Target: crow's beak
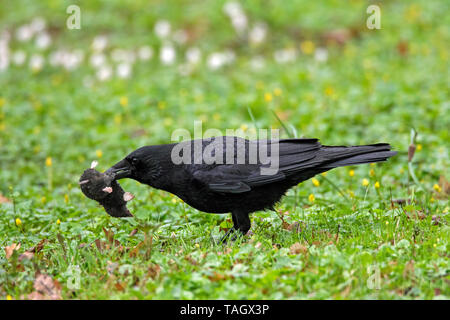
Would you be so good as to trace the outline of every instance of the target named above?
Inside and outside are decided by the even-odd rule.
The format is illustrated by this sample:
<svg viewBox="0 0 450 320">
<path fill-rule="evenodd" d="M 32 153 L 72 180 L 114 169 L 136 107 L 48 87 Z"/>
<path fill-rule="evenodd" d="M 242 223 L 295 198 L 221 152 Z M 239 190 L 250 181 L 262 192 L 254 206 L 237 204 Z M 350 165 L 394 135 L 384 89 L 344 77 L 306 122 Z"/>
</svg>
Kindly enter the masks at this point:
<svg viewBox="0 0 450 320">
<path fill-rule="evenodd" d="M 127 160 L 122 160 L 107 170 L 105 173 L 111 175 L 114 180 L 117 180 L 125 178 L 129 178 L 131 174 L 131 169 L 129 164 Z"/>
</svg>

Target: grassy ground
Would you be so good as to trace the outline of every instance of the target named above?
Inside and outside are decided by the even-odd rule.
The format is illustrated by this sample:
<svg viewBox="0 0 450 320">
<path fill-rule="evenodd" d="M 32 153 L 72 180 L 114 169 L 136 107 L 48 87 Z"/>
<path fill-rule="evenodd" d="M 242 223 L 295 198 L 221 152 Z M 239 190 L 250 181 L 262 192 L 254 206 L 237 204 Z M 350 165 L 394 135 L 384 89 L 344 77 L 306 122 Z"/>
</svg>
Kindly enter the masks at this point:
<svg viewBox="0 0 450 320">
<path fill-rule="evenodd" d="M 9 299 L 49 296 L 76 299 L 425 299 L 450 298 L 448 179 L 450 115 L 448 65 L 450 31 L 447 1 L 393 1 L 381 4 L 381 30 L 366 29 L 366 1 L 336 2 L 258 1 L 241 4 L 250 29 L 262 20 L 267 28 L 263 42 L 248 42 L 247 30 L 236 32 L 223 8 L 224 1 L 156 1 L 149 6 L 146 1 L 86 1 L 81 3 L 81 30 L 67 30 L 65 1 L 17 1 L 0 3 L 0 39 L 7 39 L 6 30 L 12 35 L 7 45 L 10 65 L 0 72 L 0 246 L 6 250 L 0 252 L 0 298 Z M 102 171 L 139 146 L 171 142 L 171 133 L 178 128 L 193 130 L 193 120 L 203 120 L 203 128 L 234 129 L 283 128 L 271 111 L 275 111 L 287 129 L 282 134 L 320 138 L 323 144 L 363 144 L 388 141 L 400 154 L 385 164 L 337 169 L 291 190 L 274 212 L 259 212 L 252 215 L 252 234 L 224 246 L 214 244 L 229 226 L 229 215 L 209 215 L 196 211 L 168 193 L 153 190 L 129 180 L 120 183 L 137 197 L 128 205 L 136 218 L 120 219 L 109 217 L 102 208 L 83 196 L 77 184 L 80 174 L 96 159 Z M 131 74 L 116 73 L 113 49 L 122 48 L 136 53 L 145 44 L 154 50 L 152 59 L 124 63 L 131 67 Z M 26 28 L 18 31 L 38 16 L 45 19 L 51 44 L 45 48 L 45 39 L 17 41 L 17 33 L 26 38 Z M 53 52 L 64 49 L 83 57 L 72 70 L 59 66 Z M 161 19 L 169 21 L 178 43 L 171 38 L 159 39 L 154 32 L 154 25 Z M 93 39 L 102 34 L 108 37 L 107 47 L 101 50 L 101 39 L 95 46 L 107 60 L 93 67 Z M 164 66 L 158 54 L 167 43 L 173 43 L 177 61 Z M 417 129 L 416 150 L 410 169 L 407 162 L 411 128 Z M 200 49 L 202 59 L 196 64 L 186 62 L 185 53 L 194 46 Z M 46 293 L 38 280 L 47 281 L 56 286 Z M 26 60 L 21 66 L 18 51 L 26 53 Z M 214 70 L 218 62 L 225 64 Z"/>
</svg>

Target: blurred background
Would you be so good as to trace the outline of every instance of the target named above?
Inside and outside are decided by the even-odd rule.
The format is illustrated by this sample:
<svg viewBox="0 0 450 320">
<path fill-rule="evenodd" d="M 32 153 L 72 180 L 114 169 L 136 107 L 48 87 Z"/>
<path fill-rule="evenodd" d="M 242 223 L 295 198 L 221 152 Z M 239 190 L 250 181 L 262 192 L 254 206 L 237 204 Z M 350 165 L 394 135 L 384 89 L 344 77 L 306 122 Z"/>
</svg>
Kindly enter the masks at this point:
<svg viewBox="0 0 450 320">
<path fill-rule="evenodd" d="M 449 76 L 450 2 L 446 0 L 324 1 L 284 1 L 258 0 L 242 1 L 38 0 L 0 1 L 0 248 L 0 287 L 0 298 L 17 299 L 35 290 L 39 268 L 61 283 L 64 298 L 216 299 L 351 298 L 388 299 L 448 297 L 448 220 L 450 121 Z M 166 192 L 151 189 L 130 180 L 120 180 L 123 188 L 137 196 L 128 206 L 135 219 L 114 219 L 79 190 L 78 178 L 94 159 L 99 162 L 97 169 L 104 171 L 133 150 L 144 145 L 170 143 L 173 130 L 183 128 L 193 132 L 195 120 L 203 120 L 203 129 L 239 129 L 243 135 L 260 128 L 281 128 L 281 137 L 315 137 L 328 146 L 388 142 L 400 153 L 385 164 L 341 168 L 304 182 L 299 188 L 292 188 L 275 211 L 253 213 L 253 235 L 224 249 L 214 245 L 214 240 L 232 226 L 228 215 L 209 215 L 198 212 Z M 368 271 L 375 265 L 380 267 L 382 290 L 375 290 L 367 284 Z M 68 287 L 72 264 L 80 267 L 82 288 L 78 291 Z M 368 29 L 374 12 L 366 13 L 370 4 L 380 7 L 380 29 Z M 408 166 L 408 146 L 414 142 L 416 154 Z M 37 257 L 21 261 L 21 251 Z M 411 142 L 411 128 L 419 134 Z M 113 237 L 121 246 L 111 248 Z M 102 243 L 112 250 L 102 251 Z"/>
<path fill-rule="evenodd" d="M 325 144 L 358 144 L 389 142 L 402 153 L 394 163 L 404 162 L 392 172 L 399 174 L 405 162 L 411 127 L 416 128 L 424 160 L 418 164 L 435 178 L 448 164 L 449 92 L 449 1 L 385 1 L 381 3 L 356 0 L 348 1 L 182 1 L 1 1 L 0 8 L 0 131 L 1 192 L 6 195 L 10 186 L 22 192 L 63 199 L 64 194 L 79 193 L 76 183 L 79 174 L 96 158 L 102 171 L 139 146 L 170 142 L 172 130 L 179 128 L 193 129 L 193 120 L 204 120 L 203 128 L 254 130 L 255 126 L 262 128 L 284 128 L 282 136 L 317 137 Z M 381 29 L 368 30 L 366 24 L 369 15 L 366 11 L 370 3 L 379 5 L 381 12 Z M 70 4 L 79 7 L 80 29 L 69 29 L 66 24 L 74 23 L 74 11 L 67 11 Z M 42 185 L 57 193 L 44 194 Z M 51 182 L 46 172 L 52 166 Z"/>
</svg>

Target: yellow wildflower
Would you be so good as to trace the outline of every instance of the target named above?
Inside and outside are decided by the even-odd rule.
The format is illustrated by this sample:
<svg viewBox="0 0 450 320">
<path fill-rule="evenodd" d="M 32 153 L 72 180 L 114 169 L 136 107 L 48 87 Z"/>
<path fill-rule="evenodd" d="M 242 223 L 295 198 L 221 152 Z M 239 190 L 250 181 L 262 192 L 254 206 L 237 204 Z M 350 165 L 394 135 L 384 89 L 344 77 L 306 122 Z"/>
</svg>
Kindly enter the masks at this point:
<svg viewBox="0 0 450 320">
<path fill-rule="evenodd" d="M 11 295 L 7 295 L 6 298 L 6 300 L 12 300 L 13 299 Z"/>
<path fill-rule="evenodd" d="M 128 105 L 128 98 L 126 96 L 122 96 L 119 101 L 121 106 L 123 107 L 127 107 Z"/>
<path fill-rule="evenodd" d="M 387 225 L 389 225 L 389 222 L 387 221 L 384 223 Z"/>
<path fill-rule="evenodd" d="M 317 187 L 321 185 L 320 184 L 319 180 L 318 180 L 315 178 L 314 178 L 310 181 L 312 181 L 313 185 Z"/>
<path fill-rule="evenodd" d="M 301 51 L 305 54 L 309 55 L 313 53 L 315 49 L 315 46 L 313 42 L 308 40 L 306 41 L 301 42 L 300 47 Z"/>
<path fill-rule="evenodd" d="M 169 117 L 165 117 L 167 118 L 164 118 L 163 122 L 165 126 L 171 126 L 173 123 L 173 119 Z M 204 121 L 203 119 L 202 121 Z"/>
<path fill-rule="evenodd" d="M 15 222 L 17 226 L 21 226 L 22 223 L 20 218 L 16 218 Z"/>
<path fill-rule="evenodd" d="M 328 86 L 325 90 L 325 95 L 330 96 L 332 96 L 334 94 L 334 90 L 333 88 L 329 86 L 329 88 Z"/>
<path fill-rule="evenodd" d="M 327 172 L 323 172 L 321 175 L 325 177 L 327 174 Z"/>
<path fill-rule="evenodd" d="M 174 204 L 178 201 L 174 198 L 172 198 L 171 202 L 172 200 L 172 204 L 173 202 Z"/>
<path fill-rule="evenodd" d="M 65 194 L 64 197 L 64 202 L 67 204 L 69 202 L 69 198 L 68 194 Z"/>
<path fill-rule="evenodd" d="M 271 102 L 273 98 L 272 94 L 268 92 L 267 91 L 264 95 L 264 100 L 267 102 Z"/>
<path fill-rule="evenodd" d="M 440 193 L 442 191 L 441 187 L 437 184 L 434 184 L 433 188 L 436 192 Z"/>
<path fill-rule="evenodd" d="M 314 194 L 310 194 L 308 198 L 308 199 L 312 204 L 315 200 L 315 198 Z"/>
<path fill-rule="evenodd" d="M 375 176 L 375 172 L 374 169 L 371 169 L 369 173 L 370 178 L 371 177 L 374 177 Z"/>
<path fill-rule="evenodd" d="M 365 178 L 362 180 L 362 184 L 365 188 L 366 187 L 369 185 L 369 180 Z"/>
<path fill-rule="evenodd" d="M 57 219 L 56 224 L 59 225 L 60 225 L 61 222 L 60 219 Z"/>
<path fill-rule="evenodd" d="M 349 172 L 349 176 L 352 177 L 356 174 L 355 173 L 353 169 L 352 168 Z"/>
<path fill-rule="evenodd" d="M 418 144 L 416 147 L 416 151 L 421 151 L 423 147 L 422 144 Z"/>
<path fill-rule="evenodd" d="M 281 96 L 282 92 L 283 91 L 279 88 L 275 88 L 277 89 L 274 89 L 274 95 L 277 96 Z"/>
<path fill-rule="evenodd" d="M 44 195 L 41 199 L 41 203 L 44 204 L 45 204 L 47 200 L 45 196 Z"/>
<path fill-rule="evenodd" d="M 380 184 L 377 180 L 374 185 L 374 187 L 378 189 L 379 187 L 380 189 Z"/>
<path fill-rule="evenodd" d="M 121 124 L 122 120 L 122 115 L 118 114 L 117 113 L 114 117 L 114 123 L 117 125 Z"/>
<path fill-rule="evenodd" d="M 96 156 L 99 158 L 101 158 L 103 154 L 102 151 L 103 150 L 96 150 Z"/>
<path fill-rule="evenodd" d="M 45 165 L 48 167 L 51 167 L 52 165 L 52 159 L 51 157 L 47 157 L 45 161 Z"/>
</svg>

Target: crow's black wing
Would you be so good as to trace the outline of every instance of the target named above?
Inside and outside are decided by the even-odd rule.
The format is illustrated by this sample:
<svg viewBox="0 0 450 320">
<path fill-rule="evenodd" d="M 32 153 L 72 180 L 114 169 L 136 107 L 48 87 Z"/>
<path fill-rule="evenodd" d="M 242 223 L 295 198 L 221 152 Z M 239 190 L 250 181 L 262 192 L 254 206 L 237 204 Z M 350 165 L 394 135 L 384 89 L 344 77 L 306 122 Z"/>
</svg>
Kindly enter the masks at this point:
<svg viewBox="0 0 450 320">
<path fill-rule="evenodd" d="M 270 142 L 268 140 L 268 153 L 271 162 L 265 164 L 258 159 L 257 164 L 236 164 L 213 164 L 206 166 L 192 166 L 192 175 L 197 183 L 204 185 L 211 191 L 223 193 L 242 193 L 250 191 L 253 187 L 257 187 L 266 185 L 284 180 L 286 176 L 292 173 L 297 173 L 305 163 L 311 161 L 316 155 L 321 146 L 317 139 L 288 139 Z M 279 169 L 269 174 L 263 174 L 262 169 L 271 167 Z M 251 149 L 250 144 L 258 141 L 246 141 L 247 151 Z M 248 162 L 248 153 L 246 159 Z"/>
</svg>

